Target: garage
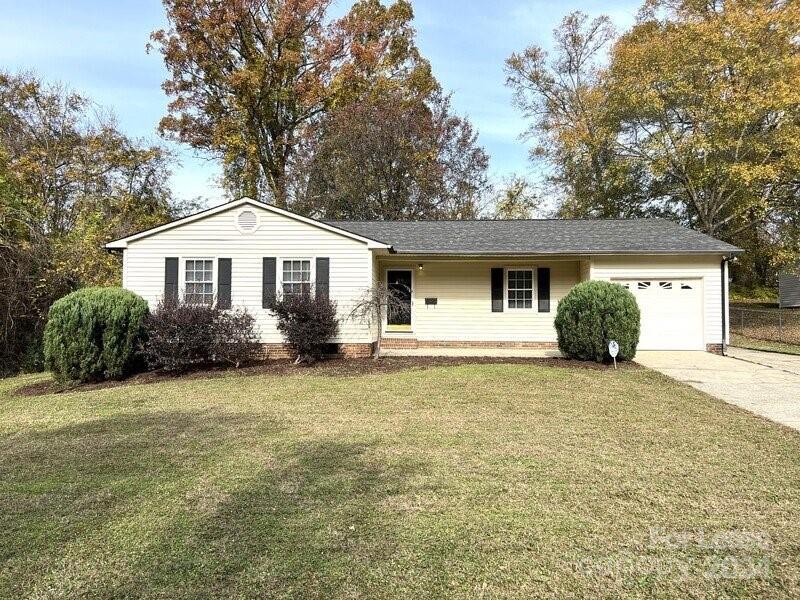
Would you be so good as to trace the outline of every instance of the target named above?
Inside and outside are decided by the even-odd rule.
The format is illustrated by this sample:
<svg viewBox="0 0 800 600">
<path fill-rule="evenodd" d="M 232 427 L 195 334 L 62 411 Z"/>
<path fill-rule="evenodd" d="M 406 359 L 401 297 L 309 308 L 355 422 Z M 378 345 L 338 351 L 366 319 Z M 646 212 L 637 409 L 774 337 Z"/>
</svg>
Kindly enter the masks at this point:
<svg viewBox="0 0 800 600">
<path fill-rule="evenodd" d="M 702 279 L 643 279 L 627 280 L 615 280 L 631 291 L 637 300 L 641 313 L 641 329 L 639 350 L 704 350 Z"/>
</svg>

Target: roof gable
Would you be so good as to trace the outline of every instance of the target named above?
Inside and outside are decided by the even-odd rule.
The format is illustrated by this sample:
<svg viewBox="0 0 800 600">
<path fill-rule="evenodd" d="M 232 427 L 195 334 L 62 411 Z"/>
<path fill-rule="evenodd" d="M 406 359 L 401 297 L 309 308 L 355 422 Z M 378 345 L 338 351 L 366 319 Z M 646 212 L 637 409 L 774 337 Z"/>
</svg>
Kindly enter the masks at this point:
<svg viewBox="0 0 800 600">
<path fill-rule="evenodd" d="M 105 247 L 109 249 L 126 249 L 129 243 L 167 231 L 208 217 L 244 206 L 249 205 L 255 208 L 280 215 L 322 229 L 365 243 L 370 249 L 389 249 L 390 245 L 381 242 L 351 231 L 343 229 L 334 225 L 303 216 L 284 209 L 248 198 L 238 200 L 219 205 L 193 214 L 131 235 L 108 243 Z"/>
</svg>

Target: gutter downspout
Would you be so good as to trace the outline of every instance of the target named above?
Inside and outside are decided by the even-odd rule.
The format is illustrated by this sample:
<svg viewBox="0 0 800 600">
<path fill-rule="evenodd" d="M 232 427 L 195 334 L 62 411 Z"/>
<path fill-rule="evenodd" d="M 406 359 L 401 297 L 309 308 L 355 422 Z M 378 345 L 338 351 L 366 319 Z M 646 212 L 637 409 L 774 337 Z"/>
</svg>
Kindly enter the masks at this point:
<svg viewBox="0 0 800 600">
<path fill-rule="evenodd" d="M 727 292 L 728 286 L 728 264 L 733 258 L 729 256 L 727 256 L 722 259 L 720 266 L 721 276 L 721 310 L 722 332 L 721 340 L 722 342 L 722 354 L 727 355 L 728 329 L 728 296 Z"/>
</svg>

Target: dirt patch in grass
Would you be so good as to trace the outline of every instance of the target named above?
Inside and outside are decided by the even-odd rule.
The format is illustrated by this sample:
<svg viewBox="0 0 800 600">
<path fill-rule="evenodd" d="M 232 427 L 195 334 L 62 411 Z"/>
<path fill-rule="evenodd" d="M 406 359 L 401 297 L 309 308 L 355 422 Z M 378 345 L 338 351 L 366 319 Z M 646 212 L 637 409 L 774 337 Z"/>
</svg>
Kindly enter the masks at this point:
<svg viewBox="0 0 800 600">
<path fill-rule="evenodd" d="M 613 369 L 613 365 L 559 358 L 497 357 L 410 357 L 385 357 L 378 359 L 329 359 L 309 365 L 296 365 L 292 360 L 272 360 L 237 369 L 227 368 L 214 368 L 179 374 L 156 371 L 137 374 L 123 380 L 81 384 L 64 385 L 51 380 L 43 381 L 17 388 L 12 394 L 18 396 L 37 396 L 69 392 L 87 391 L 133 385 L 149 384 L 179 380 L 193 380 L 228 376 L 279 375 L 309 375 L 335 377 L 354 377 L 372 374 L 392 373 L 407 370 L 471 364 L 527 364 L 547 367 L 590 370 L 604 370 Z M 642 369 L 640 365 L 634 362 L 619 362 L 617 368 L 628 370 Z"/>
</svg>

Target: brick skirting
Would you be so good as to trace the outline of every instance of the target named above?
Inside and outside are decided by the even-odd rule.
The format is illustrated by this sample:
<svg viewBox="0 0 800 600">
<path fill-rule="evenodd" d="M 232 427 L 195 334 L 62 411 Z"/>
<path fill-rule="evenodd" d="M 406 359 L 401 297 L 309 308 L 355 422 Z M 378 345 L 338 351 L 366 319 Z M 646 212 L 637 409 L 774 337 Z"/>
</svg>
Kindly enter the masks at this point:
<svg viewBox="0 0 800 600">
<path fill-rule="evenodd" d="M 374 343 L 343 343 L 334 345 L 337 346 L 325 356 L 331 357 L 352 358 L 367 358 L 372 355 L 374 347 Z M 261 344 L 258 358 L 267 360 L 282 359 L 289 359 L 294 358 L 294 354 L 288 346 L 282 343 L 269 343 L 265 344 Z"/>
<path fill-rule="evenodd" d="M 372 356 L 374 349 L 374 343 L 352 343 L 348 344 L 339 344 L 337 354 L 346 358 L 368 358 Z"/>
<path fill-rule="evenodd" d="M 419 343 L 417 339 L 413 338 L 405 338 L 393 337 L 387 338 L 383 337 L 381 341 L 381 347 L 384 349 L 415 349 L 419 347 Z"/>
<path fill-rule="evenodd" d="M 383 349 L 451 348 L 482 348 L 535 349 L 558 350 L 557 342 L 508 341 L 422 341 L 412 338 L 384 338 L 381 343 Z M 373 355 L 374 343 L 344 343 L 336 345 L 336 349 L 326 356 L 332 357 L 351 358 L 367 358 Z M 285 344 L 276 343 L 261 344 L 260 359 L 287 359 L 295 357 Z M 722 355 L 724 350 L 722 344 L 706 344 L 706 352 Z"/>
<path fill-rule="evenodd" d="M 498 348 L 521 349 L 539 349 L 558 350 L 557 342 L 512 341 L 421 341 L 411 338 L 384 338 L 382 341 L 382 348 L 387 349 L 444 348 L 480 348 L 491 349 Z"/>
</svg>

